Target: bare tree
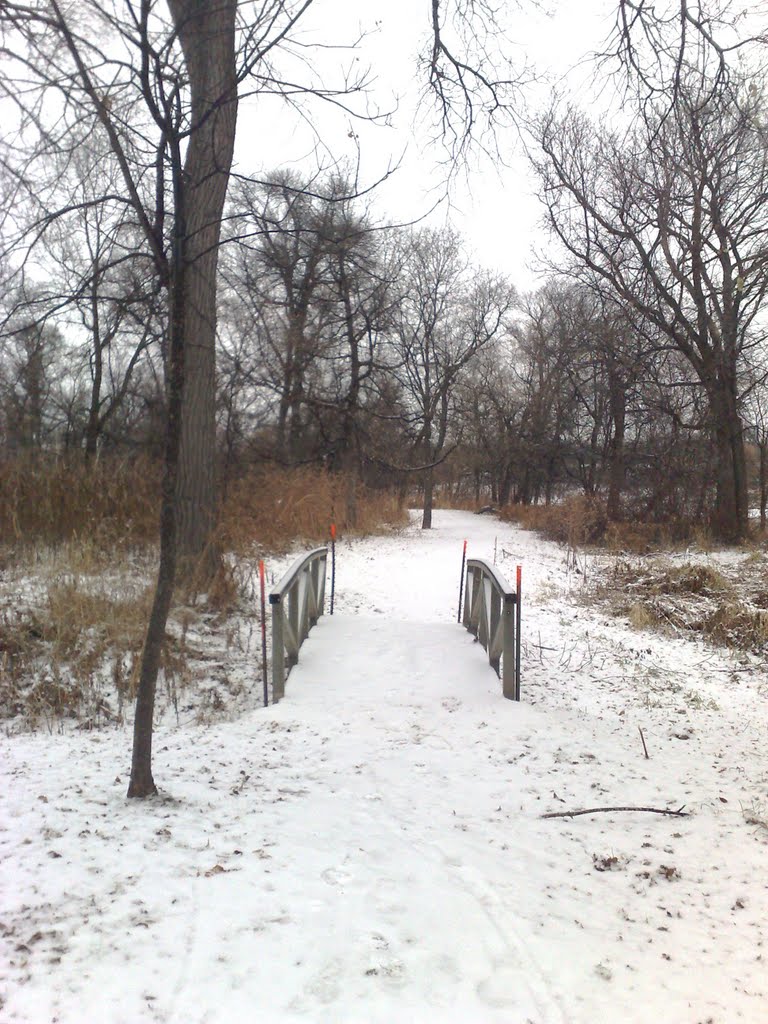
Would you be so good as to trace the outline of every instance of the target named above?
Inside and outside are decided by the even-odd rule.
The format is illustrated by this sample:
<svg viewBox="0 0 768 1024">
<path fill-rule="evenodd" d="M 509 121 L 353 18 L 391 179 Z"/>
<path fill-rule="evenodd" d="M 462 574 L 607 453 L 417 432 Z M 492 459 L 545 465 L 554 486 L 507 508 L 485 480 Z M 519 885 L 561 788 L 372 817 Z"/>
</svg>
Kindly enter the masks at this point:
<svg viewBox="0 0 768 1024">
<path fill-rule="evenodd" d="M 683 92 L 691 71 L 704 72 L 707 77 L 707 88 L 711 95 L 728 85 L 735 65 L 747 51 L 754 63 L 766 41 L 760 11 L 736 5 L 730 0 L 671 0 L 649 3 L 644 0 L 617 0 L 616 19 L 608 50 L 602 56 L 604 63 L 613 59 L 635 94 L 641 96 L 646 110 L 651 113 L 671 110 Z"/>
<path fill-rule="evenodd" d="M 250 384 L 273 398 L 276 457 L 288 463 L 322 458 L 331 469 L 344 471 L 347 479 L 346 523 L 354 525 L 356 514 L 356 484 L 365 447 L 362 410 L 376 365 L 378 344 L 395 302 L 394 271 L 387 256 L 388 229 L 372 222 L 351 179 L 338 171 L 309 180 L 293 172 L 280 172 L 261 184 L 249 183 L 237 188 L 231 206 L 235 239 L 225 260 L 228 289 L 228 311 L 224 347 L 238 347 Z"/>
<path fill-rule="evenodd" d="M 3 341 L 0 363 L 0 399 L 6 445 L 14 452 L 39 453 L 54 432 L 56 423 L 52 401 L 55 373 L 61 342 L 60 333 L 53 327 L 35 319 L 24 321 L 20 312 L 8 325 L 8 333 Z"/>
<path fill-rule="evenodd" d="M 328 338 L 327 294 L 328 254 L 337 210 L 334 204 L 323 199 L 323 182 L 315 182 L 313 188 L 295 172 L 284 172 L 261 183 L 242 183 L 233 199 L 235 242 L 227 259 L 226 277 L 233 293 L 231 302 L 237 309 L 240 328 L 251 335 L 254 345 L 251 361 L 254 383 L 273 392 L 278 400 L 275 444 L 277 458 L 289 464 L 307 458 L 304 439 L 311 379 Z"/>
<path fill-rule="evenodd" d="M 717 455 L 717 492 L 712 524 L 722 539 L 736 540 L 744 534 L 747 524 L 747 486 L 743 427 L 740 412 L 740 372 L 744 353 L 763 337 L 757 317 L 767 289 L 768 213 L 763 198 L 768 188 L 768 163 L 761 120 L 764 98 L 755 87 L 728 87 L 716 92 L 690 84 L 670 111 L 624 135 L 596 128 L 583 116 L 571 111 L 562 116 L 548 115 L 539 124 L 539 139 L 545 157 L 538 164 L 550 225 L 572 259 L 572 270 L 601 278 L 627 306 L 687 359 L 708 399 L 710 432 Z"/>
<path fill-rule="evenodd" d="M 51 268 L 45 287 L 47 306 L 40 315 L 72 323 L 74 337 L 86 336 L 87 340 L 73 347 L 73 356 L 82 358 L 88 380 L 88 393 L 84 410 L 83 445 L 86 461 L 95 455 L 101 439 L 126 396 L 134 373 L 151 343 L 161 341 L 165 326 L 155 275 L 147 275 L 147 260 L 124 205 L 103 201 L 104 187 L 110 184 L 109 169 L 110 152 L 95 155 L 86 143 L 72 159 L 62 177 L 72 175 L 71 183 L 66 183 L 71 208 L 55 220 L 40 238 Z M 96 165 L 103 177 L 93 180 Z M 112 178 L 110 192 L 118 186 Z"/>
<path fill-rule="evenodd" d="M 434 468 L 451 446 L 451 418 L 462 374 L 475 355 L 506 329 L 508 316 L 516 300 L 514 289 L 501 278 L 471 271 L 457 234 L 449 229 L 440 231 L 426 229 L 413 233 L 406 243 L 403 265 L 404 270 L 403 291 L 396 318 L 394 333 L 397 361 L 394 372 L 406 395 L 407 411 L 414 453 L 423 464 L 422 481 L 424 496 L 422 528 L 431 528 L 434 493 Z"/>
</svg>

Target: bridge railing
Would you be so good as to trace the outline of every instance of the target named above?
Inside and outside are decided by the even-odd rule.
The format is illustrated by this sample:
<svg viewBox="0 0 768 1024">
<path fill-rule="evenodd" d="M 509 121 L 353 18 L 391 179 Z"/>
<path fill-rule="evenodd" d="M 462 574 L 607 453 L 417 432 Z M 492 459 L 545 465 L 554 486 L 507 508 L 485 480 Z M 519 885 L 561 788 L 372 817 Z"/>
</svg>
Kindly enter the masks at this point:
<svg viewBox="0 0 768 1024">
<path fill-rule="evenodd" d="M 298 662 L 299 650 L 302 644 L 324 610 L 327 551 L 327 547 L 319 547 L 296 560 L 269 596 L 272 613 L 272 701 L 277 703 L 285 694 L 285 680 L 292 667 Z"/>
<path fill-rule="evenodd" d="M 501 678 L 503 696 L 509 699 L 520 700 L 520 592 L 512 589 L 504 578 L 493 566 L 481 559 L 468 559 L 466 565 L 466 581 L 463 614 L 463 624 L 479 641 L 487 652 L 490 664 Z"/>
</svg>

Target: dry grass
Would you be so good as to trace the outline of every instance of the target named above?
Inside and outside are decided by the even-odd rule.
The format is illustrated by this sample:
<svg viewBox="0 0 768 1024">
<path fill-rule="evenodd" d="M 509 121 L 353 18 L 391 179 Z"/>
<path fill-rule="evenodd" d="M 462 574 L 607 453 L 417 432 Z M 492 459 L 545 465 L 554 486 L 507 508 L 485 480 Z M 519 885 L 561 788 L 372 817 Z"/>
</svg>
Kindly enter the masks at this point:
<svg viewBox="0 0 768 1024">
<path fill-rule="evenodd" d="M 99 460 L 86 468 L 80 457 L 68 459 L 28 459 L 0 464 L 0 702 L 0 717 L 17 718 L 32 727 L 74 719 L 89 726 L 121 718 L 124 703 L 133 697 L 151 599 L 156 550 L 159 467 L 143 460 Z M 331 522 L 342 532 L 368 533 L 405 522 L 407 517 L 394 496 L 357 487 L 357 518 L 354 527 L 344 516 L 348 495 L 347 481 L 318 469 L 282 470 L 271 467 L 250 471 L 225 488 L 218 544 L 236 557 L 225 557 L 215 579 L 203 588 L 192 583 L 178 596 L 164 655 L 164 684 L 173 703 L 198 661 L 206 661 L 209 653 L 188 642 L 187 627 L 196 617 L 206 638 L 225 636 L 243 608 L 243 595 L 248 592 L 254 556 L 265 551 L 280 553 L 298 542 L 312 544 L 327 540 Z"/>
<path fill-rule="evenodd" d="M 69 575 L 64 577 L 57 573 L 47 581 L 44 600 L 22 612 L 5 609 L 0 613 L 0 718 L 15 719 L 30 729 L 45 725 L 50 729 L 68 719 L 75 720 L 81 729 L 122 720 L 125 705 L 135 698 L 142 647 L 154 588 L 141 579 L 129 585 L 123 579 L 120 596 L 115 596 L 115 579 Z M 177 705 L 179 693 L 192 676 L 191 665 L 205 655 L 188 642 L 187 629 L 209 614 L 209 601 L 201 615 L 190 609 L 177 609 L 164 647 L 161 664 L 163 684 L 167 698 Z"/>
<path fill-rule="evenodd" d="M 701 550 L 711 550 L 712 540 L 709 531 L 699 523 L 684 518 L 674 518 L 659 522 L 642 522 L 630 519 L 621 522 L 609 521 L 604 503 L 600 499 L 575 494 L 562 501 L 548 505 L 523 506 L 515 505 L 502 509 L 500 513 L 501 518 L 519 523 L 523 528 L 538 532 L 547 538 L 574 548 L 598 546 L 615 553 L 643 554 L 658 550 L 669 550 L 693 544 Z"/>
<path fill-rule="evenodd" d="M 63 718 L 77 718 L 90 725 L 119 718 L 123 701 L 132 697 L 151 595 L 148 588 L 136 585 L 127 596 L 116 598 L 106 587 L 84 577 L 56 575 L 47 584 L 44 605 L 20 612 L 5 610 L 0 618 L 0 713 L 7 718 L 22 715 L 31 726 Z M 109 676 L 114 703 L 105 699 L 105 676 Z"/>
<path fill-rule="evenodd" d="M 157 498 L 160 475 L 159 466 L 147 459 L 100 459 L 86 465 L 80 454 L 69 457 L 52 457 L 40 456 L 7 460 L 0 464 L 0 544 L 23 552 L 41 545 L 71 544 L 76 548 L 96 553 L 151 543 L 157 537 Z"/>
<path fill-rule="evenodd" d="M 160 465 L 145 458 L 123 459 L 105 457 L 86 465 L 79 453 L 72 456 L 21 458 L 0 463 L 0 545 L 7 563 L 11 551 L 28 559 L 42 546 L 70 549 L 70 559 L 86 560 L 93 568 L 103 567 L 105 555 L 111 563 L 115 554 L 157 542 Z M 219 540 L 223 548 L 240 553 L 257 547 L 272 551 L 284 550 L 299 539 L 310 541 L 327 539 L 330 523 L 335 522 L 340 532 L 372 533 L 386 526 L 402 524 L 407 517 L 394 492 L 371 491 L 359 483 L 356 489 L 356 517 L 353 523 L 346 514 L 348 484 L 346 478 L 312 467 L 285 469 L 269 465 L 251 469 L 222 487 Z"/>
<path fill-rule="evenodd" d="M 511 505 L 500 510 L 499 515 L 503 520 L 516 522 L 523 528 L 541 533 L 546 538 L 575 548 L 598 543 L 604 538 L 607 525 L 607 520 L 604 505 L 597 500 L 581 495 L 577 495 L 558 503 L 547 505 Z"/>
<path fill-rule="evenodd" d="M 59 661 L 80 661 L 95 668 L 105 650 L 112 648 L 134 650 L 141 644 L 152 599 L 152 590 L 148 587 L 137 588 L 135 593 L 126 597 L 117 598 L 102 587 L 92 589 L 82 577 L 72 576 L 52 580 L 47 591 L 47 614 L 44 638 L 50 641 L 54 658 Z"/>
<path fill-rule="evenodd" d="M 680 633 L 695 633 L 718 645 L 765 654 L 768 649 L 768 614 L 756 606 L 750 595 L 749 570 L 742 564 L 730 577 L 721 569 L 698 563 L 676 566 L 631 562 L 619 559 L 597 590 L 598 596 L 608 601 L 616 614 L 627 617 L 634 627 L 640 629 L 658 628 Z M 758 576 L 764 575 L 765 566 L 754 564 L 752 571 Z"/>
<path fill-rule="evenodd" d="M 764 833 L 768 835 L 768 805 L 763 801 L 755 799 L 750 806 L 742 808 L 745 823 L 749 825 L 755 826 Z"/>
<path fill-rule="evenodd" d="M 332 475 L 317 468 L 285 469 L 271 466 L 251 472 L 228 485 L 221 511 L 221 544 L 224 549 L 246 555 L 257 549 L 281 552 L 301 540 L 311 543 L 327 541 L 331 524 L 335 522 L 339 534 L 348 533 L 363 535 L 404 524 L 408 517 L 394 492 L 372 491 L 359 484 L 356 489 L 356 517 L 353 523 L 346 514 L 348 485 L 344 476 Z"/>
</svg>

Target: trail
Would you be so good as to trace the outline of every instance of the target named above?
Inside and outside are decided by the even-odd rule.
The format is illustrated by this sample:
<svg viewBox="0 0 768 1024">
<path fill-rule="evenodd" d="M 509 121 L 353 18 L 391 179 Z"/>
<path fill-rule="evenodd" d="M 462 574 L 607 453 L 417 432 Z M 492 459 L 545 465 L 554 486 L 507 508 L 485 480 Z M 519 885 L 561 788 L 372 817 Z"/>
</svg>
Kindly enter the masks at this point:
<svg viewBox="0 0 768 1024">
<path fill-rule="evenodd" d="M 1 738 L 0 1013 L 1 1024 L 145 1024 L 224 1024 L 238 1018 L 277 1024 L 589 1024 L 593 1022 L 759 1024 L 765 1020 L 768 934 L 768 842 L 758 822 L 767 802 L 765 669 L 737 673 L 724 701 L 722 680 L 735 668 L 732 654 L 639 631 L 588 606 L 560 548 L 485 517 L 439 511 L 435 530 L 339 543 L 336 615 L 322 618 L 303 647 L 280 704 L 263 709 L 258 667 L 246 650 L 235 668 L 251 679 L 248 709 L 226 720 L 162 721 L 155 732 L 155 772 L 162 798 L 141 804 L 124 800 L 130 729 Z M 510 581 L 523 564 L 523 701 L 507 702 L 482 649 L 455 620 L 463 537 L 471 555 L 493 559 Z M 687 805 L 691 818 L 654 820 L 625 814 L 543 821 L 544 811 L 615 804 Z M 643 757 L 637 727 L 644 730 L 651 759 Z"/>
</svg>

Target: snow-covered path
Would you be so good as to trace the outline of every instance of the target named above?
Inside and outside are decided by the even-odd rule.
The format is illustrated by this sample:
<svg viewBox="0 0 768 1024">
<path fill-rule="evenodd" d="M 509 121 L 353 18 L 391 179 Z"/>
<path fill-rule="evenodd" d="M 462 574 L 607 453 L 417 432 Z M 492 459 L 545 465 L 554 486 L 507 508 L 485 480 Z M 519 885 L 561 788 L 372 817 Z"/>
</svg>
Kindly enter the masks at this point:
<svg viewBox="0 0 768 1024">
<path fill-rule="evenodd" d="M 438 513 L 435 530 L 340 544 L 336 616 L 322 619 L 306 643 L 280 705 L 260 710 L 255 679 L 252 710 L 228 723 L 157 728 L 155 772 L 165 796 L 148 804 L 125 803 L 128 731 L 3 739 L 4 808 L 0 829 L 0 1021 L 38 1024 L 249 1021 L 384 1024 L 388 1022 L 722 1024 L 768 1020 L 768 842 L 744 809 L 767 802 L 765 677 L 693 642 L 664 640 L 601 617 L 575 601 L 562 551 L 508 525 L 463 513 Z M 496 557 L 510 579 L 517 561 L 524 562 L 524 653 L 521 704 L 505 701 L 484 653 L 455 621 L 461 541 L 467 535 L 472 556 Z M 543 811 L 612 804 L 681 805 L 694 811 L 689 819 L 613 813 L 572 819 L 541 819 Z M 648 738 L 650 761 L 643 757 L 637 726 Z"/>
</svg>

